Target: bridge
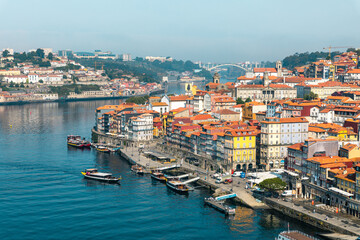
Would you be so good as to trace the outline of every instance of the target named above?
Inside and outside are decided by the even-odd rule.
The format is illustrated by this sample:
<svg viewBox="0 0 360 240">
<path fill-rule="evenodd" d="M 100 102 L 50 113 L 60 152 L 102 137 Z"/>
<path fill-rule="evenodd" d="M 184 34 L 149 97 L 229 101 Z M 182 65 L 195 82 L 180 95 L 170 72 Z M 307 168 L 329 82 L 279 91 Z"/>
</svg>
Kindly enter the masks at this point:
<svg viewBox="0 0 360 240">
<path fill-rule="evenodd" d="M 260 64 L 257 62 L 252 63 L 248 62 L 242 63 L 224 63 L 220 64 L 212 63 L 208 63 L 204 64 L 200 62 L 199 65 L 200 67 L 205 69 L 209 71 L 213 71 L 217 69 L 220 69 L 226 67 L 236 67 L 248 72 L 253 70 L 253 68 L 259 67 Z"/>
</svg>

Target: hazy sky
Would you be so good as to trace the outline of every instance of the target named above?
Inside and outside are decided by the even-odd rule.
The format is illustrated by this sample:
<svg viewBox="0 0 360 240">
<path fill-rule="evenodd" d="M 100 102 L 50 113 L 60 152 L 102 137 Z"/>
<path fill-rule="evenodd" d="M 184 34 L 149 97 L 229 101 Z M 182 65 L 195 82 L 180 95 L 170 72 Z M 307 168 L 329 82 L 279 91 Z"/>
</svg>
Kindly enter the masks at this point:
<svg viewBox="0 0 360 240">
<path fill-rule="evenodd" d="M 0 49 L 7 47 L 13 48 L 18 51 L 41 47 L 50 47 L 54 49 L 70 49 L 77 51 L 109 50 L 115 53 L 130 53 L 134 56 L 171 56 L 177 59 L 184 59 L 218 62 L 238 62 L 245 61 L 278 60 L 296 52 L 317 51 L 328 45 L 360 47 L 360 30 L 359 26 L 360 12 L 360 0 L 354 0 L 219 0 L 99 0 L 95 1 L 89 0 L 0 0 L 1 17 L 2 21 L 0 28 Z"/>
</svg>

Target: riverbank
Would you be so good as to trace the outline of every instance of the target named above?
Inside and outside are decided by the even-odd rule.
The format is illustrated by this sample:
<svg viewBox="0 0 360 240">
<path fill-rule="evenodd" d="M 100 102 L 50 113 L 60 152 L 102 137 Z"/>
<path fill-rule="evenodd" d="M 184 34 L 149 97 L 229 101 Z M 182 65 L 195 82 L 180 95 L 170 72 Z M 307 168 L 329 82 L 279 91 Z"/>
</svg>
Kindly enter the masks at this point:
<svg viewBox="0 0 360 240">
<path fill-rule="evenodd" d="M 159 89 L 161 90 L 152 91 L 148 94 L 144 93 L 144 94 L 131 95 L 121 96 L 109 96 L 103 97 L 105 96 L 97 97 L 75 98 L 62 98 L 50 100 L 38 100 L 20 101 L 4 102 L 0 102 L 0 105 L 20 105 L 38 103 L 60 102 L 75 102 L 86 101 L 103 100 L 107 100 L 126 99 L 132 97 L 139 97 L 148 95 L 152 96 L 160 94 L 162 94 L 166 91 L 163 89 Z"/>
<path fill-rule="evenodd" d="M 176 164 L 180 167 L 180 171 L 186 172 L 199 177 L 198 183 L 209 188 L 214 191 L 220 187 L 224 192 L 232 192 L 237 194 L 235 200 L 243 205 L 253 209 L 268 209 L 267 205 L 257 200 L 252 196 L 250 191 L 245 188 L 245 184 L 244 180 L 237 179 L 231 184 L 226 185 L 224 184 L 216 184 L 214 179 L 210 177 L 216 172 L 214 171 L 206 171 L 203 169 L 195 166 L 183 161 L 183 162 L 178 161 L 175 163 L 164 164 L 154 161 L 149 158 L 147 158 L 140 153 L 137 148 L 128 147 L 120 150 L 120 156 L 127 160 L 132 164 L 137 164 L 147 169 L 152 169 Z M 154 149 L 150 146 L 148 150 Z"/>
</svg>

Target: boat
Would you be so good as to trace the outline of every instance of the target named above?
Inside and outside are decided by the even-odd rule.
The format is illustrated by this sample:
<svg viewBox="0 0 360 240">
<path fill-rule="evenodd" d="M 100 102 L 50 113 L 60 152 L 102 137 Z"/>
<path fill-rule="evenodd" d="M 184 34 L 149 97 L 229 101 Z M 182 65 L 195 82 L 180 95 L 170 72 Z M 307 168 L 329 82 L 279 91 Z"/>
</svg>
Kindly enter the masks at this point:
<svg viewBox="0 0 360 240">
<path fill-rule="evenodd" d="M 151 175 L 152 178 L 162 182 L 166 182 L 167 180 L 167 179 L 164 174 L 164 173 L 158 170 L 156 170 L 152 172 Z"/>
<path fill-rule="evenodd" d="M 132 171 L 138 174 L 143 175 L 144 173 L 144 169 L 140 166 L 136 164 L 135 166 L 134 164 L 131 168 L 131 172 Z"/>
<path fill-rule="evenodd" d="M 177 180 L 169 180 L 171 181 L 167 181 L 166 184 L 169 188 L 179 193 L 187 193 L 192 190 L 194 190 L 182 182 Z"/>
<path fill-rule="evenodd" d="M 289 231 L 284 231 L 279 234 L 277 240 L 319 240 L 319 239 L 304 233 L 296 230 L 287 230 Z"/>
<path fill-rule="evenodd" d="M 235 213 L 235 209 L 226 205 L 225 205 L 224 201 L 219 201 L 215 199 L 217 198 L 209 197 L 204 199 L 205 203 L 206 204 L 216 209 L 221 212 L 225 213 L 227 215 L 234 215 Z"/>
<path fill-rule="evenodd" d="M 119 178 L 113 177 L 111 173 L 109 173 L 97 172 L 99 171 L 95 168 L 91 168 L 93 169 L 86 169 L 82 172 L 81 172 L 84 177 L 84 178 L 101 181 L 111 183 L 118 183 L 121 178 Z"/>
<path fill-rule="evenodd" d="M 89 141 L 85 140 L 85 138 L 81 138 L 81 136 L 77 135 L 68 135 L 67 138 L 67 142 L 68 146 L 79 148 L 90 148 L 91 144 Z"/>
<path fill-rule="evenodd" d="M 189 183 L 194 182 L 200 179 L 201 178 L 197 177 L 188 180 L 184 182 L 175 179 L 171 180 L 169 178 L 166 182 L 166 186 L 167 186 L 171 189 L 179 193 L 186 193 L 195 189 L 187 185 Z"/>
<path fill-rule="evenodd" d="M 106 148 L 108 147 L 102 146 L 97 146 L 96 149 L 98 152 L 106 153 L 110 153 L 110 149 Z"/>
</svg>

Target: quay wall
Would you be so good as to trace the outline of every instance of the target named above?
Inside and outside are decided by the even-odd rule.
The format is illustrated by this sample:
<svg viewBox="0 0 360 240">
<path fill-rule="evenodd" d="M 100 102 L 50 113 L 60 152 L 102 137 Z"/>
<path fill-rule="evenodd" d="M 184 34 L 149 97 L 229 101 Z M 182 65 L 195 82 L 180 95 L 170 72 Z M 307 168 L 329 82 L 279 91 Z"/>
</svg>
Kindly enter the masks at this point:
<svg viewBox="0 0 360 240">
<path fill-rule="evenodd" d="M 347 229 L 338 226 L 321 219 L 312 216 L 306 212 L 302 211 L 289 207 L 286 206 L 272 199 L 264 198 L 264 202 L 271 208 L 285 215 L 301 221 L 308 224 L 327 231 L 335 232 L 348 235 L 357 235 L 357 233 Z"/>
</svg>

